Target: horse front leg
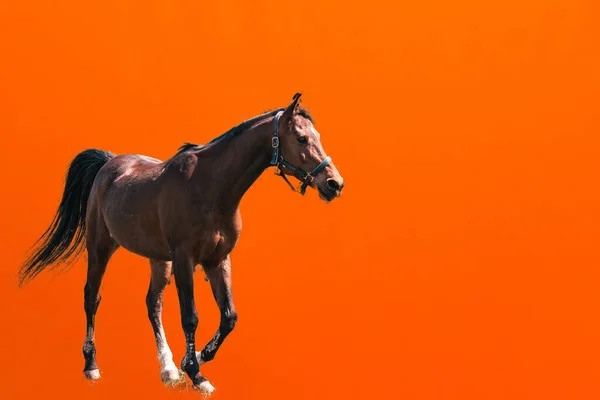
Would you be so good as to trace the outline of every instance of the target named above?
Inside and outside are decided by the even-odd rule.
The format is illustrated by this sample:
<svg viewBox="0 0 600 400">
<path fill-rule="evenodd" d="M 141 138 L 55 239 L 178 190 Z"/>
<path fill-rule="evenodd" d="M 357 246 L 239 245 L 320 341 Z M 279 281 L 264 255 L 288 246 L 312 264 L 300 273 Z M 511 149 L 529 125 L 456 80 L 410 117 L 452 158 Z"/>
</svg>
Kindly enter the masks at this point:
<svg viewBox="0 0 600 400">
<path fill-rule="evenodd" d="M 231 264 L 229 256 L 226 259 L 218 263 L 212 265 L 208 264 L 203 265 L 205 272 L 210 283 L 213 294 L 220 311 L 220 324 L 218 330 L 214 336 L 201 352 L 196 353 L 197 359 L 199 364 L 210 361 L 214 358 L 217 352 L 225 339 L 233 330 L 237 321 L 237 315 L 234 304 L 232 294 Z"/>
<path fill-rule="evenodd" d="M 175 280 L 180 306 L 181 320 L 186 342 L 186 352 L 181 364 L 181 368 L 191 379 L 194 387 L 207 394 L 211 394 L 215 388 L 200 373 L 199 368 L 199 364 L 196 358 L 195 341 L 195 334 L 198 324 L 198 316 L 195 305 L 194 294 L 194 282 L 193 278 L 194 262 L 191 255 L 187 252 L 179 249 L 173 253 L 173 268 Z"/>
</svg>

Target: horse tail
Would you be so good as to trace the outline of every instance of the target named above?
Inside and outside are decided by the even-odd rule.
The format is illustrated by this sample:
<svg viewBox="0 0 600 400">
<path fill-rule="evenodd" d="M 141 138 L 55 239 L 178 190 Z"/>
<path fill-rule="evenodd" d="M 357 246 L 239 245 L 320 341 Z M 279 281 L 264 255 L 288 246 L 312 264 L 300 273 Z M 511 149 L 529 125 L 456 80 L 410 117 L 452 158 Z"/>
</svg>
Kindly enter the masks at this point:
<svg viewBox="0 0 600 400">
<path fill-rule="evenodd" d="M 70 164 L 67 172 L 65 185 L 61 202 L 50 225 L 33 246 L 37 246 L 19 271 L 20 279 L 19 286 L 35 277 L 49 266 L 58 262 L 65 262 L 73 256 L 72 262 L 80 255 L 84 247 L 86 228 L 86 215 L 89 196 L 96 176 L 100 170 L 115 154 L 95 149 L 88 149 L 76 155 Z"/>
</svg>

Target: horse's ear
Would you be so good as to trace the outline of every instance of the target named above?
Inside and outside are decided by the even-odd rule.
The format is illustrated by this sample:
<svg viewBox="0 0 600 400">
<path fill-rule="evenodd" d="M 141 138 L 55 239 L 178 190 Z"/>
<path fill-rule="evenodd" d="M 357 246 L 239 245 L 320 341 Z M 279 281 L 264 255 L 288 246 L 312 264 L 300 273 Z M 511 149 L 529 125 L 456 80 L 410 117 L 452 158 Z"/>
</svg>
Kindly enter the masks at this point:
<svg viewBox="0 0 600 400">
<path fill-rule="evenodd" d="M 291 102 L 285 110 L 283 115 L 281 116 L 285 119 L 288 119 L 292 117 L 297 111 L 300 106 L 300 101 L 301 93 L 296 93 L 293 97 L 292 101 Z"/>
</svg>

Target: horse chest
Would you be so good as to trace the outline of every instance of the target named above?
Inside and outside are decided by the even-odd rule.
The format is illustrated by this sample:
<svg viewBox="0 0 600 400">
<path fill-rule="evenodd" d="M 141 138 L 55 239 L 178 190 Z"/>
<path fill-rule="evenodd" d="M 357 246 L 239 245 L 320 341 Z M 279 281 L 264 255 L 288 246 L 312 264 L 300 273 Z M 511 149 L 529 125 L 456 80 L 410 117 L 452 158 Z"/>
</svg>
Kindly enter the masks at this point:
<svg viewBox="0 0 600 400">
<path fill-rule="evenodd" d="M 229 230 L 216 230 L 205 235 L 203 239 L 198 242 L 195 251 L 196 257 L 199 262 L 213 260 L 218 261 L 224 259 L 234 248 L 240 233 Z"/>
</svg>

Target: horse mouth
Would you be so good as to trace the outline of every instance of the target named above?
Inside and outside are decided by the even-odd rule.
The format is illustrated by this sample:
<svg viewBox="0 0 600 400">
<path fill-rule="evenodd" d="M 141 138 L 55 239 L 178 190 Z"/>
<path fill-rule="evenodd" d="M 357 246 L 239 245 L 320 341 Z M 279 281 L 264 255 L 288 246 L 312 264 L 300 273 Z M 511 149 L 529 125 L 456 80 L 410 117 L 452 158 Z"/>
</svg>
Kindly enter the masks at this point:
<svg viewBox="0 0 600 400">
<path fill-rule="evenodd" d="M 323 200 L 327 202 L 331 202 L 336 196 L 336 193 L 326 192 L 319 188 L 318 189 L 319 197 Z"/>
</svg>

